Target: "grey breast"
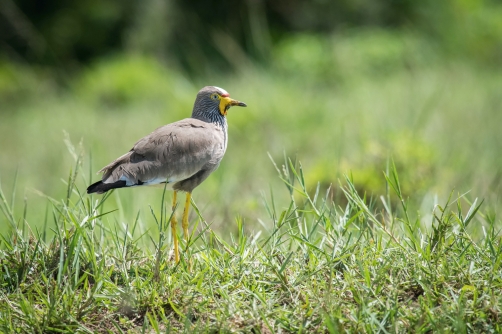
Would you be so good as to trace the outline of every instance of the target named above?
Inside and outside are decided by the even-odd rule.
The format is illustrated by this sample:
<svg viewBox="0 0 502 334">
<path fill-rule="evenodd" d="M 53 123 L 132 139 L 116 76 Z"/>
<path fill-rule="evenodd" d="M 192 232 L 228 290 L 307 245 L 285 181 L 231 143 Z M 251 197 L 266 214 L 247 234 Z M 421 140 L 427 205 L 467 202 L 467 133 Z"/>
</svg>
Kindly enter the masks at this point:
<svg viewBox="0 0 502 334">
<path fill-rule="evenodd" d="M 138 141 L 130 151 L 103 168 L 100 172 L 104 172 L 102 182 L 111 183 L 121 180 L 126 181 L 127 186 L 161 184 L 166 182 L 172 185 L 173 190 L 191 191 L 197 186 L 212 172 L 217 168 L 226 150 L 226 129 L 214 124 L 192 118 L 188 118 L 183 120 L 160 127 L 147 136 Z"/>
</svg>

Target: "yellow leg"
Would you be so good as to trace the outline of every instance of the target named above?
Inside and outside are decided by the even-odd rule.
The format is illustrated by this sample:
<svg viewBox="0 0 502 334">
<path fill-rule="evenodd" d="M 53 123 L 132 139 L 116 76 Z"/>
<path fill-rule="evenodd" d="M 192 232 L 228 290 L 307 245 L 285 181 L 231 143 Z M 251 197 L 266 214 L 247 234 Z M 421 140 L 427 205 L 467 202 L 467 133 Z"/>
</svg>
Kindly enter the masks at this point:
<svg viewBox="0 0 502 334">
<path fill-rule="evenodd" d="M 188 271 L 191 271 L 191 261 L 190 254 L 188 251 L 188 241 L 189 237 L 188 228 L 188 222 L 189 210 L 191 202 L 191 193 L 187 191 L 186 196 L 185 205 L 182 220 L 182 226 L 184 233 L 184 238 L 186 246 L 186 251 L 188 258 Z"/>
<path fill-rule="evenodd" d="M 173 198 L 172 211 L 173 211 L 171 219 L 171 223 L 172 235 L 174 243 L 174 248 L 175 262 L 178 263 L 180 259 L 178 241 L 176 230 L 177 226 L 177 220 L 174 212 L 176 207 L 177 201 L 177 193 L 178 192 L 174 191 Z"/>
<path fill-rule="evenodd" d="M 184 233 L 184 239 L 188 246 L 188 236 L 189 238 L 188 229 L 188 219 L 189 211 L 191 200 L 191 194 L 192 193 L 188 192 L 186 194 L 186 199 L 185 204 L 182 221 L 182 226 Z"/>
</svg>

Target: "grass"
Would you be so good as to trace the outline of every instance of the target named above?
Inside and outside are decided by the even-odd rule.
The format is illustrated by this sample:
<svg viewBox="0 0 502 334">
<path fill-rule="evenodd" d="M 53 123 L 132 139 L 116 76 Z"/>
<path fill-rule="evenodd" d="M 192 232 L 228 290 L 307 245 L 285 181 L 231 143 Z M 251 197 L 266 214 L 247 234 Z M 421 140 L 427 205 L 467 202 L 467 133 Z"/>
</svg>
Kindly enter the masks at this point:
<svg viewBox="0 0 502 334">
<path fill-rule="evenodd" d="M 303 332 L 500 332 L 502 311 L 502 241 L 499 220 L 482 211 L 482 201 L 469 202 L 466 196 L 451 196 L 445 203 L 432 206 L 425 212 L 411 212 L 393 162 L 382 176 L 389 192 L 370 197 L 358 192 L 351 178 L 346 176 L 340 185 L 346 204 L 342 205 L 332 201 L 331 192 L 321 193 L 319 185 L 311 195 L 301 165 L 288 160 L 276 168 L 285 187 L 271 190 L 264 203 L 268 214 L 260 231 L 246 232 L 244 220 L 236 219 L 237 232 L 230 236 L 215 232 L 196 207 L 195 227 L 187 245 L 182 242 L 182 259 L 178 265 L 173 262 L 171 251 L 169 196 L 162 196 L 162 203 L 150 209 L 155 228 L 149 227 L 133 216 L 125 223 L 118 222 L 113 214 L 103 209 L 112 196 L 92 197 L 82 194 L 76 182 L 81 176 L 80 158 L 77 154 L 77 164 L 68 178 L 67 197 L 60 201 L 52 200 L 42 228 L 35 227 L 13 213 L 11 201 L 4 193 L 0 193 L 1 210 L 10 226 L 9 232 L 2 234 L 0 246 L 0 331 L 7 333 L 90 333 L 249 332 L 258 333 Z M 289 205 L 278 204 L 276 194 L 282 192 L 290 198 Z"/>
<path fill-rule="evenodd" d="M 295 35 L 274 48 L 270 64 L 261 67 L 250 62 L 228 74 L 208 72 L 194 79 L 151 58 L 123 54 L 98 61 L 71 78 L 64 89 L 53 82 L 50 73 L 32 67 L 0 63 L 0 99 L 2 103 L 0 178 L 0 332 L 204 332 L 501 332 L 501 223 L 499 217 L 502 190 L 501 71 L 497 68 L 435 53 L 434 45 L 416 36 L 395 32 L 370 30 L 331 37 Z M 211 83 L 222 87 L 250 107 L 229 113 L 229 148 L 219 169 L 194 192 L 189 245 L 182 243 L 182 260 L 177 266 L 171 257 L 170 196 L 155 189 L 119 190 L 104 197 L 83 195 L 84 188 L 97 178 L 93 172 L 126 151 L 137 140 L 156 127 L 188 116 L 197 90 Z M 304 165 L 285 159 L 283 164 L 273 165 L 284 156 L 297 156 Z"/>
</svg>

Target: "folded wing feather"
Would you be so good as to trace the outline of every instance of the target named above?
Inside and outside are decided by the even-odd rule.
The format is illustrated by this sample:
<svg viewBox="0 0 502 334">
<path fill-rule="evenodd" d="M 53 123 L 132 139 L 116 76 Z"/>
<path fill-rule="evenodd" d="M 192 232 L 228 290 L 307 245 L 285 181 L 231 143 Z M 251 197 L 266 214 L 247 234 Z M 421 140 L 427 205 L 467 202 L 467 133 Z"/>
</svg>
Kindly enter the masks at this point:
<svg viewBox="0 0 502 334">
<path fill-rule="evenodd" d="M 112 183 L 123 179 L 128 186 L 144 184 L 148 185 L 166 182 L 170 183 L 180 181 L 188 178 L 201 170 L 205 165 L 222 156 L 225 151 L 223 133 L 212 124 L 193 119 L 186 119 L 160 127 L 147 136 L 139 140 L 130 151 L 103 168 L 99 171 L 104 173 L 102 180 L 105 183 Z M 212 131 L 207 131 L 210 126 Z"/>
</svg>

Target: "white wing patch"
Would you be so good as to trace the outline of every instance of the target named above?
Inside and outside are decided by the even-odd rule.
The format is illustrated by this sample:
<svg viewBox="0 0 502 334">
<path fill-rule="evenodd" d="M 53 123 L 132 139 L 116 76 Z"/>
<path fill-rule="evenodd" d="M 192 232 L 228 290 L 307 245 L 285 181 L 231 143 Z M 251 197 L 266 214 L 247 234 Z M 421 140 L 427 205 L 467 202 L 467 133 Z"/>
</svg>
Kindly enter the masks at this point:
<svg viewBox="0 0 502 334">
<path fill-rule="evenodd" d="M 127 187 L 142 186 L 164 186 L 167 181 L 167 189 L 172 189 L 174 183 L 181 181 L 190 177 L 195 174 L 181 174 L 172 176 L 168 179 L 165 177 L 158 177 L 143 181 L 141 179 L 142 184 L 137 184 L 135 180 L 129 179 L 126 175 L 122 175 L 119 179 L 119 181 L 125 181 Z M 103 183 L 110 183 L 108 178 L 107 180 L 103 180 Z"/>
<path fill-rule="evenodd" d="M 148 180 L 142 181 L 141 187 L 142 186 L 155 186 L 155 185 L 164 187 L 166 182 L 168 184 L 166 188 L 168 189 L 172 189 L 172 187 L 175 183 L 188 178 L 192 176 L 193 175 L 177 175 L 167 179 L 164 177 L 159 177 Z M 129 186 L 139 186 L 139 185 L 132 182 L 127 178 L 127 177 L 123 176 L 119 179 L 125 181 L 126 181 L 126 185 Z"/>
<path fill-rule="evenodd" d="M 166 182 L 166 178 L 162 178 L 158 177 L 160 178 L 155 178 L 150 180 L 144 181 L 143 180 L 143 185 L 155 185 L 160 184 Z M 170 183 L 172 182 L 167 182 Z"/>
</svg>

